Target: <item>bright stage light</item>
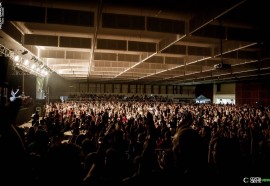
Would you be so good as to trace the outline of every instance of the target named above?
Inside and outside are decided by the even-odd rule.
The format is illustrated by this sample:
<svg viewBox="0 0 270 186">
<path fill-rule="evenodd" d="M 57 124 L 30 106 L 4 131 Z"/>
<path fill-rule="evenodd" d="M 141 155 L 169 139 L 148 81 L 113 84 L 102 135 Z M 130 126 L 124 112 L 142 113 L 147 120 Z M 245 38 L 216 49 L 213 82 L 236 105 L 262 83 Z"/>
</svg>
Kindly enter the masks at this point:
<svg viewBox="0 0 270 186">
<path fill-rule="evenodd" d="M 29 65 L 29 60 L 27 59 L 24 60 L 24 65 L 27 66 Z"/>
<path fill-rule="evenodd" d="M 34 65 L 33 63 L 31 66 L 31 69 L 35 69 L 36 67 L 35 63 Z"/>
<path fill-rule="evenodd" d="M 17 54 L 14 58 L 14 60 L 15 62 L 19 62 L 20 58 Z"/>
</svg>

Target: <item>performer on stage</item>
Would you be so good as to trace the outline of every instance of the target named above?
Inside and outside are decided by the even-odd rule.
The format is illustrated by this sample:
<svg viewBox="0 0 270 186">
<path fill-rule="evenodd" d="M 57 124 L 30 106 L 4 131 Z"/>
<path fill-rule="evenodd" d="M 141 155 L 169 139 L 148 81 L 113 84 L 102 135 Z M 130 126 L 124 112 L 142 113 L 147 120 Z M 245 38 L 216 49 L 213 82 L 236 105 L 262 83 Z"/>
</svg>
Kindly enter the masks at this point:
<svg viewBox="0 0 270 186">
<path fill-rule="evenodd" d="M 16 97 L 17 99 L 18 97 L 17 98 L 16 95 L 19 91 L 19 89 L 17 89 L 15 93 L 12 88 L 10 100 L 11 102 L 15 101 Z"/>
</svg>

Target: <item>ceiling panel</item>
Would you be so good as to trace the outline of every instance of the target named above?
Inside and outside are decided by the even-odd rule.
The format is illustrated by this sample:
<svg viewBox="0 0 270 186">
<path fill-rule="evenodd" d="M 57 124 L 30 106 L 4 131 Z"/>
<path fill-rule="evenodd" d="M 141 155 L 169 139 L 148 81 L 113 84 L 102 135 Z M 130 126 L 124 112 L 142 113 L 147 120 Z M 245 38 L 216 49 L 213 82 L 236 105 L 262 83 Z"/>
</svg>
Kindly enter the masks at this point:
<svg viewBox="0 0 270 186">
<path fill-rule="evenodd" d="M 270 63 L 270 42 L 269 29 L 267 25 L 268 19 L 266 2 L 245 1 L 233 0 L 208 1 L 204 3 L 199 0 L 192 1 L 186 0 L 180 1 L 174 0 L 169 4 L 164 0 L 155 1 L 147 3 L 133 0 L 117 2 L 109 0 L 79 1 L 63 1 L 57 0 L 53 1 L 45 0 L 40 3 L 36 1 L 3 0 L 2 5 L 5 11 L 4 22 L 0 31 L 0 44 L 21 55 L 22 51 L 28 50 L 28 54 L 24 56 L 30 60 L 35 56 L 54 71 L 64 78 L 78 82 L 124 82 L 166 84 L 187 84 L 229 81 L 250 78 L 254 79 L 269 75 Z M 215 69 L 218 64 L 228 64 L 230 69 Z M 260 10 L 256 15 L 253 10 Z"/>
</svg>

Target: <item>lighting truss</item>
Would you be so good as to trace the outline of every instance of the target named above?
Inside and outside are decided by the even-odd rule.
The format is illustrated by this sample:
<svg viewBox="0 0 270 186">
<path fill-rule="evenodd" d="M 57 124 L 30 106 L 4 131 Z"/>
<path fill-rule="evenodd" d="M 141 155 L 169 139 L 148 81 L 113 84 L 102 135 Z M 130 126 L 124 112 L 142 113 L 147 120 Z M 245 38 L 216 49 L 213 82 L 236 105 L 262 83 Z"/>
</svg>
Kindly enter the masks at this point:
<svg viewBox="0 0 270 186">
<path fill-rule="evenodd" d="M 31 60 L 26 59 L 17 54 L 13 51 L 0 44 L 0 53 L 4 55 L 5 57 L 9 57 L 12 61 L 14 67 L 22 70 L 23 71 L 33 75 L 41 77 L 45 77 L 51 73 L 52 71 L 51 69 L 35 56 L 33 56 Z"/>
</svg>

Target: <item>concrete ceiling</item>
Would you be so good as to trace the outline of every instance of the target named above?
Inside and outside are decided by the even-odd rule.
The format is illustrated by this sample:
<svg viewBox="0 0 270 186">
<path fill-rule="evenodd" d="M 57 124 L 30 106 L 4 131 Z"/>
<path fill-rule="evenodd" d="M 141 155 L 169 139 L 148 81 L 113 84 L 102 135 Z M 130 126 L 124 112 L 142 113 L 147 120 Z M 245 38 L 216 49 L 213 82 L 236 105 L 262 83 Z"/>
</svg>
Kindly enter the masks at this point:
<svg viewBox="0 0 270 186">
<path fill-rule="evenodd" d="M 217 1 L 187 0 L 167 0 L 145 1 L 139 0 L 119 1 L 107 0 L 85 1 L 48 1 L 44 0 L 18 1 L 1 1 L 4 8 L 4 24 L 2 24 L 0 44 L 4 45 L 14 51 L 28 50 L 29 59 L 34 55 L 44 62 L 52 71 L 69 80 L 80 82 L 135 83 L 168 84 L 178 85 L 204 83 L 234 81 L 244 79 L 255 79 L 269 76 L 270 72 L 269 31 L 267 24 L 269 16 L 266 3 L 250 0 L 221 0 Z M 230 69 L 217 69 L 213 67 L 220 63 L 232 65 Z"/>
</svg>

